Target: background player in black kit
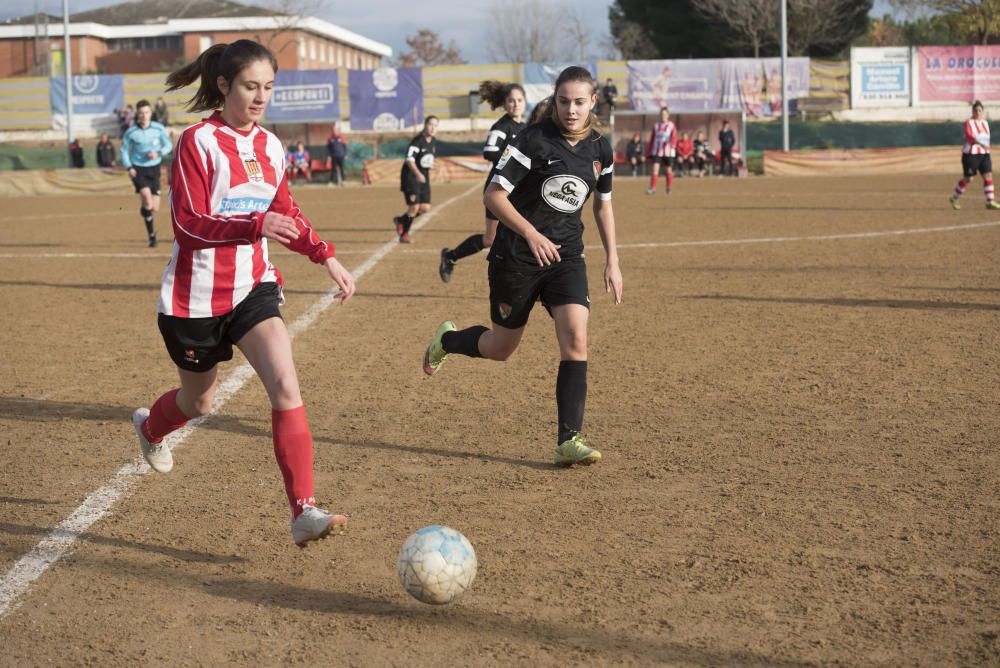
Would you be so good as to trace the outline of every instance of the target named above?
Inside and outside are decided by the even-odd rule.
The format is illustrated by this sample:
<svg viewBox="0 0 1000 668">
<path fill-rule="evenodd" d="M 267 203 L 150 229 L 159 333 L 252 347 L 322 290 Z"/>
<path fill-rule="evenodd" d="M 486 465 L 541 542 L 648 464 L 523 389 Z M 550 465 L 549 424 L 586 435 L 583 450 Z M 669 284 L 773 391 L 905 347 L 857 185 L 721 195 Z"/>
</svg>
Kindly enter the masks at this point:
<svg viewBox="0 0 1000 668">
<path fill-rule="evenodd" d="M 439 121 L 437 116 L 432 115 L 425 118 L 423 131 L 411 140 L 401 170 L 401 187 L 407 207 L 405 214 L 393 218 L 400 243 L 411 243 L 409 232 L 414 218 L 429 211 L 431 199 L 430 171 L 433 167 L 436 148 L 434 137 Z"/>
<path fill-rule="evenodd" d="M 440 325 L 422 359 L 425 373 L 433 376 L 450 353 L 504 361 L 517 349 L 534 302 L 540 299 L 554 320 L 561 359 L 557 378 L 558 436 L 554 459 L 556 465 L 589 464 L 601 460 L 601 453 L 587 446 L 581 434 L 587 389 L 587 329 L 590 302 L 583 250 L 583 226 L 580 210 L 595 189 L 593 209 L 606 255 L 604 284 L 616 304 L 621 303 L 622 281 L 616 247 L 614 217 L 611 202 L 613 155 L 611 144 L 594 129 L 598 121 L 592 110 L 596 102 L 597 84 L 586 69 L 570 66 L 557 78 L 551 115 L 526 129 L 504 150 L 483 201 L 502 221 L 488 258 L 492 330 L 478 325 L 459 331 L 450 320 Z"/>
<path fill-rule="evenodd" d="M 512 141 L 525 126 L 523 116 L 526 106 L 525 92 L 522 86 L 516 83 L 505 84 L 498 81 L 484 81 L 480 86 L 479 92 L 482 100 L 490 103 L 491 109 L 497 109 L 502 105 L 507 113 L 495 122 L 490 129 L 483 151 L 484 158 L 490 161 L 494 167 L 499 160 L 507 144 Z M 442 248 L 438 274 L 444 283 L 450 282 L 455 263 L 460 259 L 477 253 L 491 246 L 496 235 L 498 219 L 487 207 L 485 211 L 485 230 L 483 234 L 474 234 L 466 239 L 453 249 Z M 493 174 L 491 169 L 486 182 L 487 187 Z"/>
</svg>

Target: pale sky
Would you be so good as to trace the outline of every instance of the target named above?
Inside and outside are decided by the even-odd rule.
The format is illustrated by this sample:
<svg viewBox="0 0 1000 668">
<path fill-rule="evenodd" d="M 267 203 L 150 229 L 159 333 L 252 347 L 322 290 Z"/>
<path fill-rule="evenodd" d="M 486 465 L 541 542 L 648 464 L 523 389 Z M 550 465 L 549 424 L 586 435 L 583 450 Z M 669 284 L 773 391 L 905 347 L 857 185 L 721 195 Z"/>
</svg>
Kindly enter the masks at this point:
<svg viewBox="0 0 1000 668">
<path fill-rule="evenodd" d="M 491 62 L 486 45 L 490 37 L 490 8 L 497 4 L 495 0 L 312 0 L 321 8 L 314 14 L 319 18 L 390 46 L 395 55 L 408 50 L 404 39 L 423 28 L 429 28 L 439 34 L 443 43 L 454 41 L 464 59 L 474 63 Z M 592 37 L 594 55 L 603 56 L 597 45 L 609 36 L 607 13 L 612 0 L 568 0 L 585 23 Z M 0 21 L 40 11 L 58 16 L 62 16 L 62 0 L 1 0 L 0 5 Z M 71 14 L 82 11 L 118 4 L 117 0 L 69 0 Z M 278 3 L 265 0 L 250 1 L 245 3 L 275 7 Z"/>
</svg>

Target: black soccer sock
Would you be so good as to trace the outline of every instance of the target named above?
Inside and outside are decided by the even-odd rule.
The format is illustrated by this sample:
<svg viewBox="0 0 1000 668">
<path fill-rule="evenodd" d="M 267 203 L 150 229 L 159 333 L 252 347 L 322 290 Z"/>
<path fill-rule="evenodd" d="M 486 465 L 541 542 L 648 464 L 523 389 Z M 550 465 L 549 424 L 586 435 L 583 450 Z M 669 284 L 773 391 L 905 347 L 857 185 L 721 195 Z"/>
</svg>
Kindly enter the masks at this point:
<svg viewBox="0 0 1000 668">
<path fill-rule="evenodd" d="M 453 262 L 468 256 L 473 255 L 483 250 L 485 247 L 482 234 L 476 234 L 469 237 L 463 241 L 456 247 L 448 252 L 448 258 Z"/>
<path fill-rule="evenodd" d="M 487 327 L 479 325 L 462 330 L 447 332 L 443 335 L 441 340 L 443 349 L 448 353 L 455 353 L 476 358 L 480 358 L 484 357 L 480 351 L 478 345 L 479 339 L 485 332 L 489 331 Z"/>
<path fill-rule="evenodd" d="M 402 225 L 403 232 L 404 234 L 408 233 L 413 222 L 413 218 L 406 213 L 405 213 L 397 218 Z"/>
<path fill-rule="evenodd" d="M 144 221 L 147 231 L 148 235 L 151 236 L 154 234 L 153 225 L 153 214 L 152 210 L 141 207 L 140 209 L 140 213 Z"/>
<path fill-rule="evenodd" d="M 587 361 L 560 361 L 557 379 L 556 392 L 558 415 L 558 444 L 576 435 L 582 428 L 587 391 Z"/>
</svg>

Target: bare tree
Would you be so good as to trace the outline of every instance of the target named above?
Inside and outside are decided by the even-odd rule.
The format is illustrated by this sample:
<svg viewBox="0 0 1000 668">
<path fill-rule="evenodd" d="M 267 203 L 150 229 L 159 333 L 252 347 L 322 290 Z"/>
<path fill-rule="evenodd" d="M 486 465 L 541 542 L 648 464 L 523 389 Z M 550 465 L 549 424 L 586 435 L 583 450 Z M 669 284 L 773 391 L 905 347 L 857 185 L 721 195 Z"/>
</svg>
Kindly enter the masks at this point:
<svg viewBox="0 0 1000 668">
<path fill-rule="evenodd" d="M 610 45 L 619 53 L 611 59 L 639 60 L 656 58 L 659 54 L 656 47 L 644 29 L 638 24 L 625 18 L 621 15 L 613 15 L 610 19 Z"/>
<path fill-rule="evenodd" d="M 488 46 L 489 55 L 498 62 L 552 62 L 586 58 L 590 56 L 591 42 L 591 33 L 574 7 L 564 0 L 513 0 L 503 3 L 495 3 L 490 10 L 493 34 Z"/>
<path fill-rule="evenodd" d="M 705 19 L 725 25 L 739 41 L 734 46 L 744 46 L 752 49 L 754 58 L 760 57 L 761 48 L 776 43 L 778 34 L 779 14 L 779 4 L 773 0 L 692 0 L 692 7 Z"/>
<path fill-rule="evenodd" d="M 297 41 L 289 40 L 276 49 L 279 38 L 299 29 L 304 18 L 315 16 L 323 5 L 323 0 L 268 0 L 264 2 L 256 3 L 272 15 L 274 22 L 274 28 L 267 32 L 266 37 L 259 33 L 255 34 L 256 41 L 260 42 L 272 50 L 279 52 L 293 45 L 297 45 Z M 234 17 L 232 21 L 238 25 L 239 18 Z"/>
<path fill-rule="evenodd" d="M 807 55 L 810 49 L 839 49 L 856 34 L 858 26 L 867 26 L 868 16 L 871 6 L 870 0 L 788 0 L 788 42 L 789 52 L 796 55 Z"/>
<path fill-rule="evenodd" d="M 462 59 L 457 46 L 453 40 L 446 45 L 442 45 L 438 34 L 430 29 L 421 29 L 414 35 L 406 38 L 406 43 L 410 47 L 410 51 L 400 54 L 397 63 L 402 67 L 428 66 L 450 64 L 463 64 L 467 61 Z"/>
</svg>

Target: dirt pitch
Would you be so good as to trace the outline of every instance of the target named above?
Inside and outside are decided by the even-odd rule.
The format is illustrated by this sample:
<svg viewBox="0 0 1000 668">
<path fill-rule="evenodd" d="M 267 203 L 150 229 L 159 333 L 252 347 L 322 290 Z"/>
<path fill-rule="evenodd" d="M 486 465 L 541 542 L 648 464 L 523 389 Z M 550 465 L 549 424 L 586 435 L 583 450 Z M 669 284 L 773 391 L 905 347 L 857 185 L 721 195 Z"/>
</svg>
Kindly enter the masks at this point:
<svg viewBox="0 0 1000 668">
<path fill-rule="evenodd" d="M 436 203 L 459 196 L 416 233 L 414 246 L 395 246 L 361 279 L 355 300 L 326 311 L 293 342 L 316 443 L 317 490 L 322 505 L 351 514 L 350 533 L 300 551 L 290 541 L 285 501 L 272 455 L 267 398 L 254 378 L 179 447 L 173 474 L 140 476 L 108 514 L 80 535 L 71 551 L 40 576 L 0 620 L 0 665 L 345 665 L 1000 666 L 1000 217 L 971 189 L 959 213 L 946 207 L 954 178 L 677 180 L 673 196 L 646 197 L 640 180 L 620 179 L 614 192 L 626 302 L 616 309 L 601 290 L 603 255 L 592 223 L 587 231 L 593 303 L 586 433 L 606 458 L 593 468 L 560 470 L 549 464 L 555 433 L 554 386 L 558 355 L 550 320 L 536 308 L 520 351 L 506 364 L 453 357 L 433 380 L 418 370 L 423 347 L 439 321 L 452 317 L 462 327 L 488 319 L 485 261 L 464 260 L 448 287 L 436 275 L 437 252 L 481 227 L 478 187 L 466 184 L 435 187 Z M 0 565 L 5 573 L 138 453 L 128 416 L 176 383 L 156 328 L 153 304 L 169 245 L 146 250 L 134 196 L 3 199 L 0 217 L 2 488 L 0 492 Z M 409 598 L 395 579 L 395 552 L 413 530 L 435 522 L 460 528 L 477 548 L 481 572 L 466 598 L 451 607 L 426 607 Z M 402 202 L 394 188 L 314 189 L 297 192 L 306 211 L 354 269 L 392 237 L 390 219 Z M 275 259 L 288 281 L 286 320 L 292 323 L 325 294 L 331 284 L 319 268 L 280 249 Z"/>
</svg>

